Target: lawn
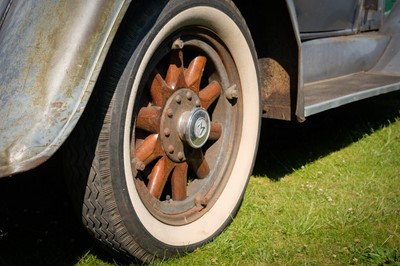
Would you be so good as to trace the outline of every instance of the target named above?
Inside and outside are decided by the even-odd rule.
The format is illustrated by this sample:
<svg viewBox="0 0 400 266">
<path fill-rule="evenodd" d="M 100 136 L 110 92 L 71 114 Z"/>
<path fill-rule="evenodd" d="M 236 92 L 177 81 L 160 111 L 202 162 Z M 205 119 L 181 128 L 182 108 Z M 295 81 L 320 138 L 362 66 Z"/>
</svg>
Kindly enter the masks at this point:
<svg viewBox="0 0 400 266">
<path fill-rule="evenodd" d="M 311 117 L 303 124 L 264 120 L 257 161 L 241 209 L 229 227 L 211 243 L 181 258 L 158 262 L 153 265 L 383 265 L 400 265 L 400 93 L 392 93 L 384 96 L 350 105 Z M 0 180 L 0 265 L 119 265 L 117 261 L 94 245 L 75 221 L 59 174 L 56 159 L 30 173 Z"/>
</svg>

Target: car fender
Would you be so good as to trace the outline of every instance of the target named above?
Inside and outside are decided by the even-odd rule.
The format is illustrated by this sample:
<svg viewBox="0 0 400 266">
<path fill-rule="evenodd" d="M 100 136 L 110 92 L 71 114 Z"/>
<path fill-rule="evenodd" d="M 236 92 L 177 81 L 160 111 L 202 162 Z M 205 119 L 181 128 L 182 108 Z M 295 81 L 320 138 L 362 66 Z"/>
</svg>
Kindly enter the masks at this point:
<svg viewBox="0 0 400 266">
<path fill-rule="evenodd" d="M 6 176 L 28 170 L 47 160 L 62 144 L 74 128 L 88 101 L 115 33 L 129 5 L 129 0 L 108 1 L 104 0 L 89 1 L 71 0 L 37 0 L 33 1 L 10 1 L 1 18 L 0 33 L 0 176 Z"/>
</svg>

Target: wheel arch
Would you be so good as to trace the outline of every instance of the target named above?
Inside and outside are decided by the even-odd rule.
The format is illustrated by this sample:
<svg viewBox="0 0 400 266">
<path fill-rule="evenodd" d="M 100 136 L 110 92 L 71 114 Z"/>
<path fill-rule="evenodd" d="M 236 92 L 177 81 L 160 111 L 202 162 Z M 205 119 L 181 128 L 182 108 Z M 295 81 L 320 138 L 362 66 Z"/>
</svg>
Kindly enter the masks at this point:
<svg viewBox="0 0 400 266">
<path fill-rule="evenodd" d="M 302 121 L 304 116 L 303 106 L 301 64 L 301 44 L 294 4 L 292 0 L 266 2 L 262 0 L 251 1 L 239 0 L 233 0 L 237 6 L 245 19 L 251 32 L 257 52 L 261 79 L 261 88 L 263 117 L 284 120 L 298 120 Z"/>
</svg>

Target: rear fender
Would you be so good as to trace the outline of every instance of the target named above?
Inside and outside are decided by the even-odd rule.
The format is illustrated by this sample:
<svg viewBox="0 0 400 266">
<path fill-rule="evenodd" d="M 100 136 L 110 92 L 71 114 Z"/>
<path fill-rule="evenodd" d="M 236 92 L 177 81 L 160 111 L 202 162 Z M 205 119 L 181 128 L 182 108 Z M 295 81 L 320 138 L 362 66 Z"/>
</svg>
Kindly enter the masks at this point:
<svg viewBox="0 0 400 266">
<path fill-rule="evenodd" d="M 109 1 L 105 0 L 90 1 L 70 0 L 37 0 L 33 1 L 12 1 L 10 5 L 5 7 L 0 30 L 0 104 L 0 176 L 6 176 L 31 169 L 48 159 L 61 146 L 76 124 L 88 101 L 110 45 L 130 1 L 126 0 Z"/>
</svg>

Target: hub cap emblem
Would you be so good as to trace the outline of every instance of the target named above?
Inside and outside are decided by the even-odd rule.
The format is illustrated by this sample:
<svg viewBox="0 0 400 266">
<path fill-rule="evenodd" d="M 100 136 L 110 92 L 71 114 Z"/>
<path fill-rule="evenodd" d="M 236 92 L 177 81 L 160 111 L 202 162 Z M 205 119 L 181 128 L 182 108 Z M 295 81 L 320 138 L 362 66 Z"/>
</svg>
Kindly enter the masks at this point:
<svg viewBox="0 0 400 266">
<path fill-rule="evenodd" d="M 181 122 L 182 127 L 179 128 L 184 129 L 181 133 L 182 138 L 187 144 L 193 148 L 199 148 L 203 146 L 207 140 L 209 136 L 210 132 L 210 119 L 207 111 L 203 108 L 195 108 L 190 112 L 185 113 Z"/>
</svg>

